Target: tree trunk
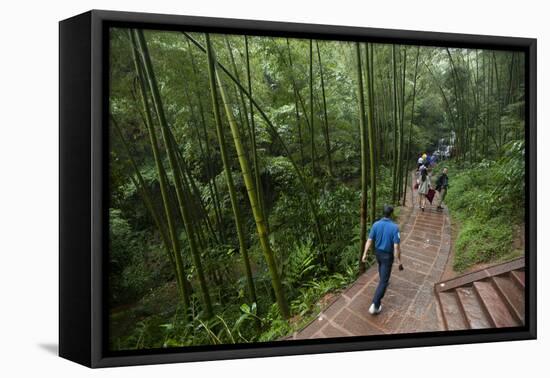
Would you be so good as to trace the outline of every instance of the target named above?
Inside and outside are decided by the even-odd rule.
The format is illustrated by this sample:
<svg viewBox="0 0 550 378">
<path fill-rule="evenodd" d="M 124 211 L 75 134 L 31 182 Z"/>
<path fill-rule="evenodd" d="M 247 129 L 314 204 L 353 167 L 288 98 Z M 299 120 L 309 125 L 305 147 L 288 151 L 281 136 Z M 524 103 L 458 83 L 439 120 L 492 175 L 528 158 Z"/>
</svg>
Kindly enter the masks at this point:
<svg viewBox="0 0 550 378">
<path fill-rule="evenodd" d="M 398 147 L 399 149 L 398 140 L 399 136 L 398 129 L 399 129 L 397 117 L 398 116 L 397 109 L 398 111 L 397 98 L 397 79 L 396 58 L 396 54 L 395 43 L 392 47 L 392 57 L 393 79 L 393 131 L 394 129 L 393 138 L 393 160 L 392 183 L 392 204 L 396 204 L 396 195 L 398 175 L 397 171 L 398 169 Z"/>
<path fill-rule="evenodd" d="M 111 120 L 115 130 L 119 136 L 119 138 L 123 145 L 131 165 L 136 175 L 137 180 L 132 176 L 130 176 L 131 181 L 139 192 L 145 205 L 149 212 L 158 230 L 166 250 L 169 259 L 174 270 L 178 286 L 181 284 L 179 275 L 171 245 L 171 241 L 169 236 L 166 231 L 166 227 L 161 216 L 155 207 L 151 194 L 139 169 L 131 151 L 116 120 L 111 116 Z"/>
<path fill-rule="evenodd" d="M 293 64 L 291 51 L 289 39 L 286 38 L 287 47 L 290 73 L 294 96 L 295 108 L 295 113 L 298 135 L 298 141 L 300 153 L 301 165 L 304 166 L 305 164 L 305 157 L 304 153 L 302 132 L 301 123 L 301 119 L 299 109 L 299 104 L 300 98 L 297 87 L 293 72 Z"/>
<path fill-rule="evenodd" d="M 373 55 L 372 44 L 368 43 L 366 45 L 367 57 L 366 66 L 367 64 L 366 71 L 368 75 L 367 82 L 368 117 L 367 119 L 368 123 L 367 128 L 368 136 L 370 168 L 370 191 L 371 195 L 370 202 L 370 219 L 371 225 L 374 223 L 376 215 L 376 172 L 375 149 L 376 139 L 375 141 L 374 126 L 374 109 L 373 86 Z"/>
<path fill-rule="evenodd" d="M 417 47 L 415 62 L 415 67 L 413 83 L 412 101 L 410 121 L 408 141 L 407 146 L 407 150 L 405 158 L 407 163 L 405 169 L 405 179 L 403 199 L 403 205 L 406 205 L 406 200 L 408 181 L 410 170 L 409 161 L 410 163 L 410 152 L 412 137 L 412 132 L 414 116 L 415 101 L 416 93 L 416 88 L 418 69 L 418 63 L 419 59 L 420 47 Z M 411 204 L 412 202 L 412 196 L 411 198 Z"/>
<path fill-rule="evenodd" d="M 161 131 L 168 156 L 169 163 L 174 177 L 174 184 L 180 212 L 186 232 L 193 261 L 196 269 L 203 301 L 205 316 L 209 319 L 212 315 L 212 307 L 210 299 L 209 292 L 201 262 L 200 252 L 197 247 L 196 242 L 196 237 L 188 209 L 185 205 L 185 195 L 181 183 L 181 178 L 177 166 L 176 156 L 172 147 L 169 137 L 168 123 L 165 117 L 164 110 L 151 60 L 149 54 L 144 35 L 142 30 L 137 30 L 136 35 L 139 48 L 143 59 L 145 75 L 149 84 L 155 110 L 161 127 Z"/>
<path fill-rule="evenodd" d="M 157 138 L 147 98 L 146 84 L 142 64 L 138 56 L 137 49 L 136 35 L 131 31 L 129 32 L 132 44 L 132 52 L 136 73 L 138 79 L 141 96 L 142 105 L 144 109 L 146 117 L 146 126 L 148 130 L 149 137 L 160 185 L 161 195 L 170 237 L 171 245 L 177 271 L 177 278 L 178 286 L 182 300 L 184 315 L 186 318 L 189 314 L 190 304 L 190 295 L 187 289 L 185 269 L 182 257 L 178 234 L 176 229 L 174 216 L 169 198 L 169 189 L 166 174 L 159 151 Z"/>
<path fill-rule="evenodd" d="M 314 116 L 313 85 L 313 52 L 312 41 L 310 38 L 309 43 L 309 89 L 310 123 L 310 132 L 311 152 L 312 174 L 315 178 L 316 166 L 315 140 Z"/>
<path fill-rule="evenodd" d="M 320 51 L 319 44 L 316 40 L 316 46 L 319 64 L 320 77 L 321 81 L 322 97 L 323 102 L 324 124 L 325 127 L 324 132 L 325 145 L 327 162 L 328 171 L 330 176 L 334 176 L 332 162 L 330 142 L 329 125 L 328 118 L 326 97 L 325 90 L 325 85 L 323 69 Z"/>
<path fill-rule="evenodd" d="M 254 172 L 257 194 L 263 212 L 266 216 L 266 225 L 269 232 L 269 219 L 265 203 L 264 193 L 263 192 L 257 147 L 256 136 L 256 127 L 254 117 L 254 108 L 252 102 L 249 100 L 250 112 L 250 127 L 252 152 Z M 247 73 L 248 91 L 252 96 L 252 86 L 250 64 L 249 51 L 248 38 L 245 34 L 245 52 Z M 242 91 L 240 96 L 243 97 Z"/>
<path fill-rule="evenodd" d="M 362 261 L 362 258 L 366 241 L 367 229 L 367 198 L 368 194 L 367 171 L 367 134 L 365 118 L 365 102 L 363 88 L 363 77 L 361 59 L 361 50 L 360 45 L 357 41 L 355 44 L 356 54 L 357 75 L 359 107 L 359 123 L 361 150 L 361 191 L 360 214 L 360 235 L 359 258 L 359 269 L 360 273 L 365 273 L 365 265 Z"/>
<path fill-rule="evenodd" d="M 275 136 L 279 142 L 291 164 L 303 189 L 306 196 L 306 201 L 314 220 L 315 231 L 321 245 L 324 243 L 322 231 L 322 227 L 312 195 L 310 188 L 305 179 L 305 175 L 296 163 L 286 144 L 269 118 L 263 110 L 241 83 L 233 76 L 229 70 L 220 63 L 216 61 L 216 67 L 220 69 L 228 78 L 236 84 L 238 88 L 250 101 L 256 109 L 263 120 L 271 131 L 273 136 Z M 195 46 L 205 53 L 208 51 L 205 48 L 189 34 L 182 32 Z"/>
<path fill-rule="evenodd" d="M 216 176 L 213 163 L 211 159 L 211 151 L 205 116 L 204 108 L 200 91 L 197 87 L 196 83 L 199 79 L 199 76 L 194 57 L 189 40 L 187 40 L 187 48 L 195 80 L 193 82 L 195 91 L 198 101 L 200 119 L 204 137 L 206 154 L 205 158 L 207 163 L 206 166 L 209 178 L 209 190 L 213 199 L 213 205 L 217 220 L 219 236 L 222 243 L 226 243 L 224 221 L 221 212 L 221 208 L 218 188 L 215 180 Z"/>
<path fill-rule="evenodd" d="M 218 75 L 208 33 L 206 36 L 207 50 L 209 62 L 209 71 L 211 76 L 216 78 L 219 88 L 226 115 L 228 119 L 240 166 L 242 175 L 246 186 L 249 200 L 256 225 L 260 244 L 266 260 L 271 277 L 272 284 L 280 311 L 283 317 L 287 319 L 291 316 L 283 289 L 281 280 L 279 276 L 275 260 L 269 241 L 264 215 L 258 201 L 250 168 L 244 149 L 238 127 L 235 121 L 223 84 Z"/>
<path fill-rule="evenodd" d="M 209 81 L 212 104 L 217 136 L 229 194 L 235 222 L 239 245 L 239 249 L 242 256 L 243 260 L 249 293 L 249 298 L 252 303 L 257 303 L 256 293 L 248 253 L 244 231 L 244 226 L 231 171 L 231 165 L 228 156 L 220 113 L 214 72 L 211 66 L 213 66 L 213 61 L 210 54 L 208 55 L 209 75 Z M 207 45 L 210 46 L 210 39 L 207 34 Z"/>
<path fill-rule="evenodd" d="M 406 85 L 405 81 L 407 56 L 407 51 L 406 47 L 404 47 L 402 67 L 401 90 L 400 113 L 399 122 L 400 126 L 399 137 L 398 167 L 398 176 L 397 204 L 401 197 L 403 189 L 403 161 L 404 139 L 404 122 L 405 100 L 405 95 Z"/>
</svg>

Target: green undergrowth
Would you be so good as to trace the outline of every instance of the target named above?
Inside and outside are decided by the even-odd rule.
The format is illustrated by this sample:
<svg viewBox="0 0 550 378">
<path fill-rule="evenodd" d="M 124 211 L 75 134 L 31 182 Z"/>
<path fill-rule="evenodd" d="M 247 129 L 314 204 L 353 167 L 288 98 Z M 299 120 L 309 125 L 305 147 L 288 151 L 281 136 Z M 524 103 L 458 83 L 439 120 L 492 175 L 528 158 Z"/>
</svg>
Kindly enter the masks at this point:
<svg viewBox="0 0 550 378">
<path fill-rule="evenodd" d="M 211 290 L 215 316 L 207 320 L 200 312 L 200 297 L 197 292 L 193 292 L 191 304 L 192 321 L 184 319 L 178 301 L 177 288 L 174 281 L 150 289 L 149 293 L 128 306 L 118 305 L 111 313 L 110 341 L 112 350 L 125 350 L 197 345 L 225 344 L 274 341 L 285 337 L 302 328 L 314 319 L 331 298 L 346 288 L 357 279 L 359 251 L 359 210 L 357 206 L 359 191 L 354 185 L 335 183 L 330 187 L 320 188 L 317 202 L 324 231 L 324 243 L 320 245 L 311 226 L 312 221 L 304 204 L 303 196 L 280 194 L 273 202 L 270 215 L 270 241 L 277 260 L 283 285 L 290 307 L 291 317 L 289 322 L 282 317 L 274 300 L 270 281 L 261 251 L 256 240 L 252 238 L 249 250 L 257 292 L 257 303 L 247 302 L 246 280 L 239 279 L 219 290 Z M 380 208 L 391 192 L 381 184 L 380 197 Z M 293 187 L 295 179 L 286 177 L 284 184 Z M 232 270 L 224 274 L 235 274 L 233 270 L 241 269 L 238 264 L 229 265 Z M 121 226 L 114 231 L 124 234 L 127 230 Z M 280 182 L 279 176 L 272 175 Z"/>
<path fill-rule="evenodd" d="M 257 304 L 228 305 L 216 304 L 217 315 L 208 320 L 198 316 L 192 321 L 185 321 L 181 315 L 181 308 L 172 308 L 160 313 L 156 307 L 159 301 L 171 302 L 169 297 L 177 295 L 175 285 L 170 284 L 152 293 L 131 309 L 111 314 L 112 349 L 164 348 L 180 346 L 201 345 L 232 344 L 278 340 L 299 330 L 315 318 L 321 309 L 320 301 L 328 294 L 335 295 L 355 280 L 355 272 L 350 271 L 349 274 L 335 273 L 317 279 L 313 278 L 298 287 L 290 303 L 292 316 L 289 322 L 283 319 L 275 304 L 268 306 L 266 298 L 260 298 L 260 307 L 268 307 L 267 313 L 259 313 Z M 312 265 L 305 264 L 298 268 L 296 279 L 300 279 Z"/>
<path fill-rule="evenodd" d="M 459 231 L 454 246 L 455 252 L 453 264 L 453 269 L 458 272 L 463 272 L 477 264 L 484 263 L 494 263 L 508 260 L 523 255 L 523 246 L 518 246 L 514 241 L 517 230 L 524 227 L 524 147 L 522 142 L 511 142 L 505 147 L 503 156 L 495 160 L 484 160 L 480 163 L 470 164 L 464 163 L 460 165 L 455 162 L 441 163 L 434 173 L 435 178 L 444 166 L 449 166 L 449 190 L 445 201 L 450 210 L 452 221 L 459 225 Z"/>
</svg>

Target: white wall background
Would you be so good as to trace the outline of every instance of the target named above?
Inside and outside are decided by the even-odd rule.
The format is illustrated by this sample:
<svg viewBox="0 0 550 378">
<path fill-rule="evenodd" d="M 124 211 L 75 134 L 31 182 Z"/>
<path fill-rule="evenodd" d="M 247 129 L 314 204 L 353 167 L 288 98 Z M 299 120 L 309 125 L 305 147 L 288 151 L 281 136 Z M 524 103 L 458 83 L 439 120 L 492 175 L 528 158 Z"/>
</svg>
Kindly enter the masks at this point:
<svg viewBox="0 0 550 378">
<path fill-rule="evenodd" d="M 27 1 L 4 1 L 1 8 L 0 37 L 0 294 L 0 377 L 55 375 L 61 377 L 107 376 L 112 377 L 180 376 L 195 377 L 287 377 L 298 376 L 341 377 L 345 375 L 427 377 L 500 376 L 504 377 L 537 376 L 548 370 L 549 328 L 545 318 L 548 314 L 548 275 L 542 270 L 548 266 L 546 231 L 550 223 L 546 217 L 550 212 L 547 190 L 549 183 L 547 166 L 550 162 L 546 148 L 550 140 L 544 117 L 544 106 L 548 100 L 549 81 L 547 53 L 550 49 L 550 28 L 544 1 L 523 0 L 491 2 L 460 0 L 449 2 L 438 0 L 318 1 L 278 0 L 265 1 L 223 0 L 170 1 L 166 0 Z M 335 24 L 357 26 L 530 37 L 538 38 L 538 112 L 539 266 L 539 341 L 532 341 L 331 354 L 95 370 L 86 369 L 56 356 L 57 339 L 58 203 L 58 21 L 93 8 L 281 21 Z"/>
</svg>

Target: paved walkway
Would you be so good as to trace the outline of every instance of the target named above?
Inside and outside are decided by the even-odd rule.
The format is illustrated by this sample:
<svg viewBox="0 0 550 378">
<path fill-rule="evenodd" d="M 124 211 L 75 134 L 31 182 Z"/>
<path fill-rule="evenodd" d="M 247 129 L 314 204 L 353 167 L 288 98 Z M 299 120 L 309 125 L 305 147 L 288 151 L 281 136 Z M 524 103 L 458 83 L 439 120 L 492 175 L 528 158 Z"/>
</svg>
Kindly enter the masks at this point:
<svg viewBox="0 0 550 378">
<path fill-rule="evenodd" d="M 404 270 L 400 272 L 395 264 L 389 286 L 383 300 L 383 311 L 378 315 L 370 315 L 368 311 L 378 280 L 377 265 L 373 266 L 346 290 L 335 298 L 331 304 L 320 313 L 318 317 L 300 331 L 290 336 L 289 339 L 303 339 L 401 333 L 423 332 L 444 330 L 443 322 L 437 306 L 434 290 L 434 283 L 440 282 L 450 251 L 451 234 L 450 223 L 447 210 L 437 212 L 435 204 L 426 206 L 425 212 L 421 212 L 416 203 L 416 190 L 411 198 L 407 199 L 408 206 L 404 208 L 400 217 L 402 260 Z M 411 207 L 411 202 L 416 205 Z"/>
</svg>

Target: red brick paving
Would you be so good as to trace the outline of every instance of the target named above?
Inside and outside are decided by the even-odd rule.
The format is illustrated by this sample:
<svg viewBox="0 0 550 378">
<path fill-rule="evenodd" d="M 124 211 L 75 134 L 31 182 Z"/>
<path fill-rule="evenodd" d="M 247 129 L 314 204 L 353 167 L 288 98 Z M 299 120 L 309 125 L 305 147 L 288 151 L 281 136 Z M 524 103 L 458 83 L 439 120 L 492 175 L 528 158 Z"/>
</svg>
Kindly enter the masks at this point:
<svg viewBox="0 0 550 378">
<path fill-rule="evenodd" d="M 303 339 L 401 333 L 423 332 L 444 330 L 444 325 L 439 313 L 433 287 L 435 283 L 440 281 L 450 252 L 450 222 L 447 210 L 437 211 L 435 207 L 436 198 L 433 205 L 428 205 L 423 213 L 417 206 L 415 190 L 413 197 L 414 206 L 408 201 L 408 206 L 401 210 L 401 239 L 402 261 L 405 269 L 401 272 L 394 266 L 389 286 L 383 299 L 383 311 L 377 315 L 370 315 L 368 311 L 378 280 L 377 265 L 373 266 L 341 294 L 310 323 L 300 331 L 293 334 L 289 339 Z"/>
</svg>

